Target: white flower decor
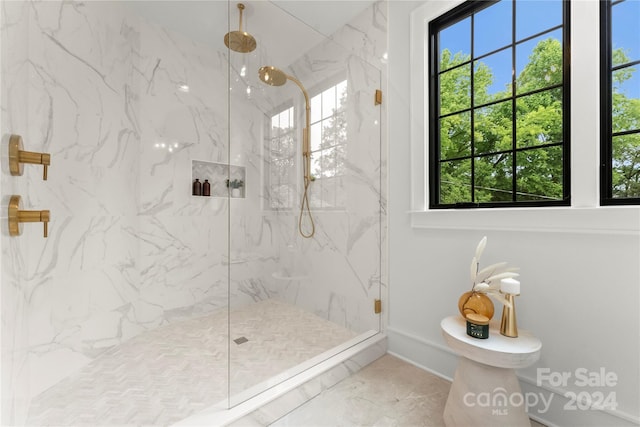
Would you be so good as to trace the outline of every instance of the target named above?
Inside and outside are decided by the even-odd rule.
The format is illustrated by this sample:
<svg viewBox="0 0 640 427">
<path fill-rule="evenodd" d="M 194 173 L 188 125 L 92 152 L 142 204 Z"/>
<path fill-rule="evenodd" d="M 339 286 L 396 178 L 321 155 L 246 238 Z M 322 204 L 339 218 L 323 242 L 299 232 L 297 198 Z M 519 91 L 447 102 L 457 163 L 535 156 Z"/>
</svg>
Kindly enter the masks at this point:
<svg viewBox="0 0 640 427">
<path fill-rule="evenodd" d="M 515 272 L 519 268 L 508 267 L 506 262 L 496 263 L 479 270 L 479 261 L 487 243 L 487 238 L 485 235 L 478 244 L 476 248 L 475 255 L 472 260 L 470 269 L 472 286 L 472 291 L 486 294 L 496 300 L 508 307 L 511 307 L 511 303 L 506 299 L 500 291 L 500 280 L 508 278 L 514 278 L 520 275 Z"/>
</svg>

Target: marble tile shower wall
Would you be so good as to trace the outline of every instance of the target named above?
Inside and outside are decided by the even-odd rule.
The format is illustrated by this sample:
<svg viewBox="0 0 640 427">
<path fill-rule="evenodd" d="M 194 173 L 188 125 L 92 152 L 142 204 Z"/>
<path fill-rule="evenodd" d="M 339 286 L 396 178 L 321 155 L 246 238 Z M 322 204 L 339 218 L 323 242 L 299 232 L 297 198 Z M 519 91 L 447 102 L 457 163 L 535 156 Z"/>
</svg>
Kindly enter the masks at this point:
<svg viewBox="0 0 640 427">
<path fill-rule="evenodd" d="M 40 168 L 27 165 L 24 177 L 9 177 L 5 166 L 2 178 L 3 200 L 10 192 L 22 195 L 25 209 L 49 209 L 52 213 L 49 237 L 43 240 L 41 225 L 27 224 L 21 238 L 3 238 L 2 249 L 2 337 L 3 423 L 19 425 L 24 418 L 29 398 L 90 360 L 102 347 L 112 344 L 125 334 L 113 317 L 124 317 L 126 311 L 121 293 L 139 281 L 135 265 L 136 252 L 135 221 L 137 198 L 137 178 L 131 173 L 136 163 L 139 134 L 136 101 L 132 96 L 137 90 L 131 66 L 124 68 L 123 63 L 135 64 L 138 35 L 116 12 L 99 3 L 84 11 L 80 4 L 44 2 L 2 2 L 3 140 L 9 132 L 23 135 L 26 150 L 50 152 L 53 159 L 48 181 L 43 181 Z M 14 328 L 13 336 L 3 333 Z M 11 57 L 18 49 L 20 57 Z M 15 91 L 22 93 L 18 100 Z"/>
</svg>

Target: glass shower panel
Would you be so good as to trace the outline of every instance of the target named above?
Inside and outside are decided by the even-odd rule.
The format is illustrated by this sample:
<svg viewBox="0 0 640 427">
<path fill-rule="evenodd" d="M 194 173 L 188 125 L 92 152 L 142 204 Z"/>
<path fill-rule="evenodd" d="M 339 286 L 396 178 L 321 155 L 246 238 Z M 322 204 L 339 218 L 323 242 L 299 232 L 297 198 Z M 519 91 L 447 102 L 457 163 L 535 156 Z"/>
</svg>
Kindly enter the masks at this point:
<svg viewBox="0 0 640 427">
<path fill-rule="evenodd" d="M 10 175 L 8 170 L 7 151 L 11 133 L 19 133 L 28 128 L 28 74 L 19 71 L 28 58 L 28 28 L 23 18 L 27 13 L 27 6 L 18 2 L 3 4 L 0 16 L 0 127 L 2 131 L 2 174 L 0 178 L 0 189 L 2 201 L 0 208 L 1 227 L 0 278 L 1 347 L 0 374 L 2 381 L 0 415 L 0 425 L 13 425 L 24 421 L 28 410 L 29 394 L 28 375 L 23 368 L 28 358 L 26 350 L 28 346 L 28 327 L 26 315 L 29 306 L 25 288 L 33 267 L 30 256 L 42 251 L 44 247 L 43 231 L 40 226 L 35 230 L 26 229 L 22 233 L 34 233 L 30 240 L 34 245 L 27 244 L 24 239 L 20 240 L 8 237 L 8 205 L 12 195 L 26 196 L 30 187 L 27 179 L 18 180 Z M 29 144 L 29 148 L 34 152 L 37 148 Z M 8 23 L 22 21 L 10 27 Z M 23 206 L 30 201 L 22 199 Z M 30 167 L 25 172 L 28 178 Z M 45 149 L 42 145 L 37 149 Z"/>
<path fill-rule="evenodd" d="M 2 169 L 2 291 L 2 425 L 170 425 L 214 404 L 228 405 L 228 194 L 226 183 L 229 162 L 228 63 L 222 39 L 228 30 L 228 3 L 216 1 L 23 1 L 1 1 L 0 10 Z M 12 133 L 22 135 L 26 150 L 52 154 L 47 181 L 42 180 L 42 167 L 26 164 L 23 176 L 9 176 L 6 160 L 7 140 Z M 41 224 L 25 224 L 22 236 L 7 236 L 6 204 L 13 193 L 22 196 L 24 210 L 50 210 L 49 235 L 44 239 Z M 194 180 L 209 184 L 210 196 L 193 195 Z"/>
<path fill-rule="evenodd" d="M 381 83 L 381 71 L 363 58 L 356 47 L 357 35 L 340 26 L 329 39 L 271 2 L 244 2 L 251 18 L 246 29 L 257 39 L 257 50 L 248 54 L 230 51 L 231 74 L 230 97 L 230 168 L 235 171 L 230 178 L 243 180 L 242 192 L 230 197 L 230 351 L 230 405 L 235 405 L 304 370 L 338 353 L 341 349 L 375 335 L 380 329 L 380 315 L 374 312 L 374 301 L 380 298 L 381 257 L 381 161 L 380 106 L 374 105 L 374 95 Z M 310 213 L 300 208 L 305 196 L 305 130 L 308 126 L 310 138 L 307 149 L 310 154 L 307 196 Z M 286 37 L 278 38 L 277 26 L 287 29 Z M 370 11 L 362 10 L 362 17 L 371 16 Z M 307 121 L 306 104 L 311 108 Z"/>
<path fill-rule="evenodd" d="M 153 15 L 143 14 L 141 21 L 141 72 L 139 96 L 140 102 L 141 146 L 139 204 L 141 263 L 141 299 L 159 315 L 163 350 L 157 372 L 150 372 L 153 388 L 167 389 L 167 405 L 181 415 L 175 419 L 165 419 L 160 424 L 172 423 L 212 405 L 228 403 L 228 199 L 225 184 L 228 160 L 228 63 L 224 58 L 226 50 L 220 42 L 228 30 L 228 3 L 216 1 L 160 1 L 149 6 L 142 2 L 132 2 L 132 7 L 141 9 L 144 14 L 150 6 Z"/>
</svg>

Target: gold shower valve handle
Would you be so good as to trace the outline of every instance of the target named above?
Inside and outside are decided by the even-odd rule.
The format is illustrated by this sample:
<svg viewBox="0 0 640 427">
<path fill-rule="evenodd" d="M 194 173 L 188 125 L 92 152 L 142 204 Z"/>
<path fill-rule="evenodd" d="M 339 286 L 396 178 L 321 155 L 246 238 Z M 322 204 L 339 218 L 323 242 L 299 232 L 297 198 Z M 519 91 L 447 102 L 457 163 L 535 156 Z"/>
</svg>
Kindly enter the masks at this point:
<svg viewBox="0 0 640 427">
<path fill-rule="evenodd" d="M 21 176 L 23 173 L 23 164 L 27 163 L 32 164 L 40 164 L 44 166 L 43 176 L 43 180 L 47 180 L 48 167 L 51 162 L 51 156 L 47 153 L 29 152 L 24 150 L 22 137 L 18 135 L 11 135 L 9 142 L 9 162 L 11 175 L 16 176 Z"/>
<path fill-rule="evenodd" d="M 9 223 L 9 232 L 10 236 L 17 236 L 21 234 L 21 224 L 29 222 L 42 222 L 44 229 L 44 238 L 48 237 L 48 223 L 50 220 L 50 210 L 32 211 L 21 210 L 21 197 L 17 195 L 13 195 L 10 200 L 9 205 L 8 219 Z"/>
<path fill-rule="evenodd" d="M 43 237 L 46 238 L 48 237 L 48 225 L 50 218 L 50 211 L 48 210 L 43 210 L 41 211 L 40 212 L 40 221 L 43 222 Z"/>
</svg>

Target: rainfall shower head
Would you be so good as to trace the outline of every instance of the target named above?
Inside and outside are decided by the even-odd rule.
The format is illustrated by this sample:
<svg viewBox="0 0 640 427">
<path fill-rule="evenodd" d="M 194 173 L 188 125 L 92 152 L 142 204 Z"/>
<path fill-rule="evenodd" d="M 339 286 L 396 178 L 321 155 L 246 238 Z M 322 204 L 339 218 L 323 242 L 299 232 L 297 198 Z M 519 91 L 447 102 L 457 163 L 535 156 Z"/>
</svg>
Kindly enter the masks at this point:
<svg viewBox="0 0 640 427">
<path fill-rule="evenodd" d="M 260 68 L 258 73 L 260 80 L 269 85 L 274 86 L 281 86 L 285 84 L 288 77 L 283 71 L 275 67 L 271 66 L 264 66 Z"/>
<path fill-rule="evenodd" d="M 242 31 L 242 21 L 243 11 L 245 8 L 244 4 L 238 3 L 237 7 L 239 10 L 239 31 L 232 31 L 226 34 L 224 38 L 224 42 L 227 47 L 232 50 L 241 53 L 248 53 L 256 49 L 257 44 L 255 38 L 246 32 Z"/>
</svg>

